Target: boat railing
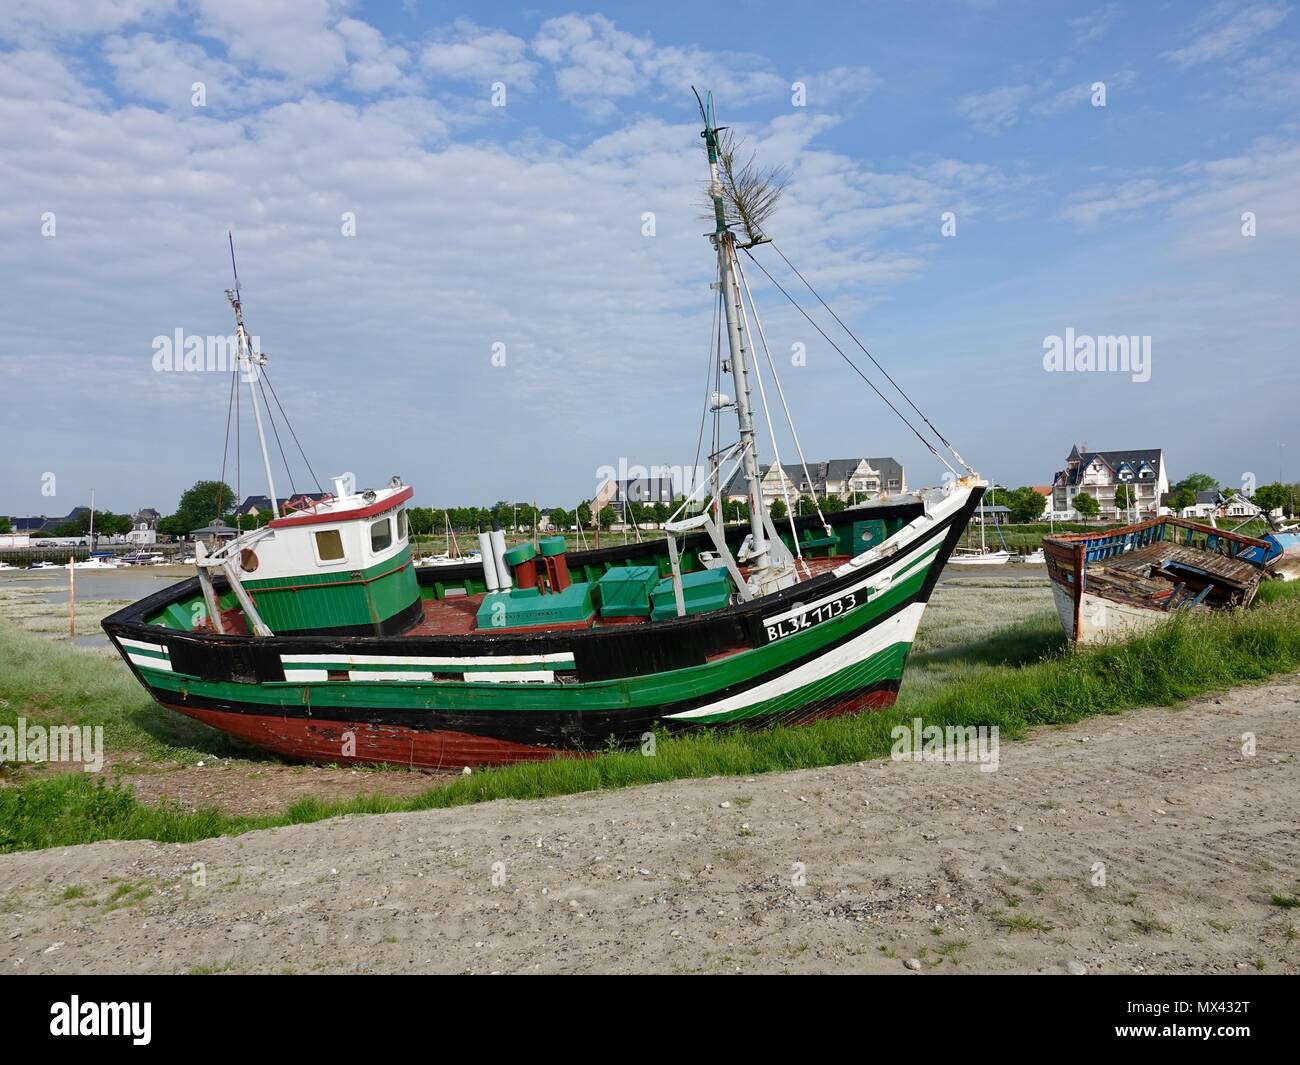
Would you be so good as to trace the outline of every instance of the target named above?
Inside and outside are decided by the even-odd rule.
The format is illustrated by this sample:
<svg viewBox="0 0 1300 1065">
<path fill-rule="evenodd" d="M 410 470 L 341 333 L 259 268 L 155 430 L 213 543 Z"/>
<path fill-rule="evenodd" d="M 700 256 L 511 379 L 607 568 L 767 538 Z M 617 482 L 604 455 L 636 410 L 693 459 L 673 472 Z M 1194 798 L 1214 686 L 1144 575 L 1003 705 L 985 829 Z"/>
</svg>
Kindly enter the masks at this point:
<svg viewBox="0 0 1300 1065">
<path fill-rule="evenodd" d="M 1127 527 L 1096 533 L 1062 534 L 1044 539 L 1083 548 L 1083 562 L 1088 563 L 1101 561 L 1161 542 L 1200 549 L 1233 558 L 1248 557 L 1253 548 L 1267 550 L 1269 544 L 1256 538 L 1176 517 L 1160 517 Z"/>
</svg>

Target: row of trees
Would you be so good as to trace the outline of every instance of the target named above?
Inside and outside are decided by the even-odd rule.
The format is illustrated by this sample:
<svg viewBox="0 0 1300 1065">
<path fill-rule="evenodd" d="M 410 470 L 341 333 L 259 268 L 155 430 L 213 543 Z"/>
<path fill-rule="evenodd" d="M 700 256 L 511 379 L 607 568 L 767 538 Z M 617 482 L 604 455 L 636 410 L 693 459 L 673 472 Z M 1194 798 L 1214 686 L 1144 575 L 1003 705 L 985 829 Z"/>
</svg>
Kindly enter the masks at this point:
<svg viewBox="0 0 1300 1065">
<path fill-rule="evenodd" d="M 235 517 L 238 501 L 229 485 L 219 481 L 202 480 L 184 492 L 174 513 L 159 520 L 158 531 L 165 535 L 186 536 L 220 516 L 228 526 L 246 529 L 264 524 L 273 518 L 269 510 L 256 515 Z M 540 511 L 533 505 L 501 500 L 489 507 L 411 507 L 408 512 L 411 531 L 418 536 L 443 532 L 447 520 L 457 532 L 472 532 L 495 523 L 508 528 L 532 529 L 540 520 Z M 1048 499 L 1028 485 L 1012 489 L 996 485 L 986 494 L 985 503 L 1006 505 L 1012 522 L 1025 523 L 1041 520 Z M 1219 485 L 1215 477 L 1195 472 L 1175 484 L 1162 502 L 1178 510 L 1195 504 L 1197 492 L 1216 490 L 1228 495 L 1239 489 Z M 1293 511 L 1300 494 L 1300 485 L 1276 483 L 1260 486 L 1249 499 L 1266 511 L 1282 507 Z M 627 518 L 643 525 L 662 524 L 680 503 L 680 497 L 672 502 L 626 503 Z M 585 529 L 594 527 L 589 501 L 571 510 L 558 507 L 549 509 L 550 523 L 562 531 L 580 523 Z M 132 528 L 132 517 L 97 510 L 94 523 L 95 531 L 108 535 L 124 534 Z M 90 526 L 88 509 L 44 535 L 65 537 L 86 535 Z M 728 523 L 748 520 L 748 506 L 744 501 L 723 501 L 723 517 Z M 1074 499 L 1074 508 L 1085 520 L 1097 517 L 1100 508 L 1092 497 L 1080 492 Z M 791 501 L 797 516 L 816 513 L 812 496 L 802 495 Z M 832 496 L 818 501 L 824 513 L 836 513 L 849 505 L 841 498 Z M 606 505 L 597 516 L 600 527 L 608 528 L 620 520 L 617 510 Z M 1116 505 L 1122 510 L 1133 505 L 1129 486 L 1123 484 L 1116 489 Z M 770 506 L 773 520 L 783 520 L 789 515 L 785 501 L 779 498 Z M 12 531 L 8 519 L 0 517 L 0 533 Z"/>
<path fill-rule="evenodd" d="M 1238 493 L 1265 511 L 1270 511 L 1281 508 L 1290 513 L 1295 514 L 1296 502 L 1300 497 L 1300 484 L 1286 484 L 1279 481 L 1259 486 L 1249 495 L 1238 486 L 1221 484 L 1216 477 L 1198 472 L 1193 473 L 1174 484 L 1163 500 L 1164 504 L 1179 511 L 1195 504 L 1197 493 L 1213 491 L 1228 497 Z"/>
<path fill-rule="evenodd" d="M 33 533 L 34 538 L 51 537 L 67 538 L 87 536 L 91 528 L 91 510 L 87 508 L 76 512 L 68 519 L 50 529 Z M 133 528 L 134 522 L 132 516 L 97 510 L 94 513 L 93 529 L 96 535 L 112 536 L 125 534 Z M 11 525 L 8 519 L 0 519 L 0 533 L 11 531 Z"/>
</svg>

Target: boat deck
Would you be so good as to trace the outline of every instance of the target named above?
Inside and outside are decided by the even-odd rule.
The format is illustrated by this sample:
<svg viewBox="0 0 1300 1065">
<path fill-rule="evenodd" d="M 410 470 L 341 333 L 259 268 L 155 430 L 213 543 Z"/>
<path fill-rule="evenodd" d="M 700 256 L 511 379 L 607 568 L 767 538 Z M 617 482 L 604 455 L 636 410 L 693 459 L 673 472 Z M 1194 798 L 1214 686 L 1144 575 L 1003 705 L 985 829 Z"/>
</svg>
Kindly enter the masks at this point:
<svg viewBox="0 0 1300 1065">
<path fill-rule="evenodd" d="M 1247 585 L 1253 582 L 1259 573 L 1258 567 L 1247 562 L 1181 545 L 1159 542 L 1132 551 L 1106 562 L 1104 568 L 1140 574 L 1151 573 L 1166 569 L 1177 571 L 1180 567 L 1188 567 L 1236 585 Z"/>
<path fill-rule="evenodd" d="M 443 635 L 450 636 L 464 636 L 480 631 L 476 627 L 476 614 L 485 597 L 484 593 L 465 595 L 455 595 L 440 599 L 423 599 L 423 617 L 402 635 L 410 637 Z M 645 624 L 649 617 L 617 617 L 605 618 L 598 616 L 591 622 L 565 626 L 550 625 L 537 628 L 510 628 L 509 632 L 552 631 L 568 627 L 575 628 L 624 626 Z M 850 556 L 806 558 L 808 574 L 801 579 L 809 580 L 828 572 L 848 561 Z M 741 566 L 742 576 L 748 576 L 748 568 Z M 800 563 L 799 569 L 802 576 L 803 567 Z"/>
<path fill-rule="evenodd" d="M 1251 594 L 1258 579 L 1259 569 L 1246 562 L 1213 552 L 1166 542 L 1157 542 L 1087 566 L 1087 579 L 1090 590 L 1107 598 L 1163 608 L 1185 604 L 1196 598 L 1196 593 L 1206 590 L 1206 605 L 1236 602 Z"/>
</svg>

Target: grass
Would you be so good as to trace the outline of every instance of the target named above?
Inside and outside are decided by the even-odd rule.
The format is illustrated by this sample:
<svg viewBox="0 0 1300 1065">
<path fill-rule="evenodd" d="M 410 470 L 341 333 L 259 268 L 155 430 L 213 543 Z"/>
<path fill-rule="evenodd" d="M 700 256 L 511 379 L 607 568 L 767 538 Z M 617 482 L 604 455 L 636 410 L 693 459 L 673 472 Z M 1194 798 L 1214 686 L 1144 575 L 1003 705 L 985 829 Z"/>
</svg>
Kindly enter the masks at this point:
<svg viewBox="0 0 1300 1065">
<path fill-rule="evenodd" d="M 181 715 L 168 712 L 149 699 L 133 676 L 115 657 L 80 652 L 63 643 L 57 643 L 23 631 L 6 621 L 0 621 L 0 718 L 0 725 L 14 726 L 20 714 L 31 724 L 65 724 L 103 726 L 105 750 L 136 751 L 153 760 L 192 764 L 207 755 L 231 756 L 244 750 L 232 740 Z"/>
<path fill-rule="evenodd" d="M 1300 669 L 1300 597 L 1283 596 L 1250 611 L 1175 619 L 1159 630 L 1126 643 L 1069 651 L 1051 651 L 1039 617 L 1006 629 L 954 666 L 943 685 L 919 685 L 892 710 L 761 731 L 713 730 L 661 738 L 653 758 L 634 751 L 516 765 L 460 777 L 409 799 L 372 795 L 341 801 L 303 799 L 276 816 L 234 816 L 213 808 L 189 812 L 174 805 L 144 806 L 127 791 L 80 773 L 48 774 L 0 788 L 0 853 L 121 838 L 185 842 L 261 828 L 318 821 L 332 816 L 446 808 L 504 798 L 529 799 L 698 777 L 743 776 L 847 763 L 889 756 L 892 727 L 920 715 L 928 725 L 998 725 L 1004 740 L 1020 739 L 1034 726 L 1070 724 L 1086 717 L 1150 705 L 1168 706 L 1204 693 Z M 77 723 L 103 723 L 107 734 L 172 752 L 183 761 L 195 760 L 224 740 L 201 737 L 202 749 L 181 746 L 174 739 L 187 722 L 154 709 L 123 669 L 0 625 L 0 657 L 17 665 L 0 673 L 0 723 L 17 715 L 16 702 L 50 714 L 58 706 Z M 1024 652 L 1010 653 L 1021 641 L 1043 658 L 1023 664 Z M 931 666 L 948 661 L 941 650 L 931 653 Z M 917 655 L 924 672 L 927 654 Z"/>
<path fill-rule="evenodd" d="M 1052 925 L 1037 918 L 1022 914 L 1008 915 L 994 912 L 991 919 L 1001 928 L 1010 932 L 1045 932 L 1053 930 Z"/>
</svg>

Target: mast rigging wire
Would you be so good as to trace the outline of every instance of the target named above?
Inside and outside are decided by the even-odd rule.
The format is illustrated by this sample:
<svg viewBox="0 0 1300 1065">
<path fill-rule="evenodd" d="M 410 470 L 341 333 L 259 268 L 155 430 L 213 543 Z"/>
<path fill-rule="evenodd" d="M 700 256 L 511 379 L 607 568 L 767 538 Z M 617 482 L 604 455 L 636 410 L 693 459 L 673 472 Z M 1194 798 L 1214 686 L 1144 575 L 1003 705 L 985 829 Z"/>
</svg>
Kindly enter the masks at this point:
<svg viewBox="0 0 1300 1065">
<path fill-rule="evenodd" d="M 221 503 L 224 489 L 230 438 L 230 429 L 235 400 L 234 394 L 236 390 L 238 381 L 238 364 L 237 360 L 231 376 L 231 394 L 228 401 L 227 419 L 223 444 L 221 475 L 218 484 L 215 521 L 220 519 L 222 514 Z"/>
<path fill-rule="evenodd" d="M 323 493 L 319 479 L 306 456 L 301 444 L 298 439 L 290 421 L 279 400 L 265 367 L 263 366 L 261 376 L 275 401 L 277 409 L 279 409 L 288 430 L 315 484 L 318 493 Z"/>
<path fill-rule="evenodd" d="M 753 310 L 755 322 L 773 378 L 800 461 L 805 477 L 805 482 L 809 485 L 815 510 L 827 536 L 831 535 L 831 529 L 821 509 L 793 419 L 785 398 L 784 393 L 757 309 L 743 268 L 737 259 L 735 265 L 743 287 L 746 299 Z M 790 525 L 794 536 L 793 518 Z"/>
<path fill-rule="evenodd" d="M 810 575 L 809 567 L 803 558 L 795 524 L 794 508 L 790 505 L 788 485 L 789 481 L 780 459 L 778 446 L 757 354 L 754 350 L 745 301 L 741 296 L 740 287 L 736 285 L 736 298 L 745 335 L 749 343 L 750 351 L 754 354 L 753 365 L 754 375 L 758 383 L 765 419 L 773 450 L 774 464 L 779 473 L 782 496 L 786 509 L 796 559 L 804 565 L 805 577 Z M 733 249 L 728 249 L 734 271 L 740 275 L 740 266 Z M 775 378 L 775 369 L 768 353 L 769 362 Z M 755 307 L 755 317 L 757 321 L 757 311 Z"/>
<path fill-rule="evenodd" d="M 907 418 L 862 371 L 854 362 L 830 337 L 752 253 L 749 249 L 742 249 L 769 280 L 803 316 L 867 385 L 912 432 L 929 451 L 945 465 L 958 479 L 960 475 L 953 467 Z"/>
<path fill-rule="evenodd" d="M 827 303 L 804 276 L 790 261 L 773 240 L 767 241 L 791 270 L 807 288 L 893 387 L 922 419 L 939 440 L 968 471 L 974 472 L 952 445 L 877 360 L 853 332 Z"/>
</svg>

